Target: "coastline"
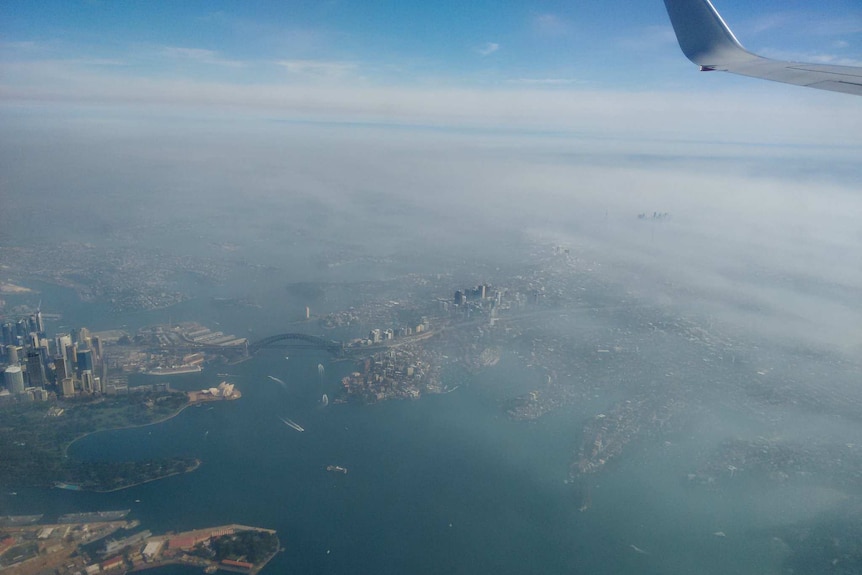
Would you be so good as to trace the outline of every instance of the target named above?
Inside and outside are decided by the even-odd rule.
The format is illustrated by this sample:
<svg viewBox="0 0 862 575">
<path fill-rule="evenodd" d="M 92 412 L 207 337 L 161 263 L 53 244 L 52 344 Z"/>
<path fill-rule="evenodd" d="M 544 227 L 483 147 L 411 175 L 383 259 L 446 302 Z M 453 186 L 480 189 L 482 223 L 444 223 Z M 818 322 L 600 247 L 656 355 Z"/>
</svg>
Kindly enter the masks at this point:
<svg viewBox="0 0 862 575">
<path fill-rule="evenodd" d="M 96 433 L 111 431 L 115 431 L 145 427 L 165 422 L 177 416 L 186 409 L 202 402 L 189 402 L 174 412 L 160 419 L 151 422 L 140 424 L 133 424 L 117 427 L 99 429 L 87 432 L 75 438 L 66 445 L 63 450 L 63 458 L 68 458 L 68 450 L 72 445 L 78 441 Z"/>
<path fill-rule="evenodd" d="M 200 401 L 190 401 L 174 412 L 164 417 L 154 421 L 142 424 L 134 424 L 120 427 L 100 429 L 87 432 L 75 438 L 64 447 L 62 456 L 65 459 L 69 457 L 68 450 L 74 443 L 89 436 L 100 432 L 115 431 L 145 427 L 158 424 L 163 423 L 177 416 L 190 407 L 204 403 Z M 182 471 L 176 471 L 155 477 L 150 478 L 126 485 L 109 489 L 98 489 L 81 487 L 75 491 L 97 493 L 111 493 L 120 491 L 177 475 L 194 472 L 202 465 L 203 461 L 199 458 L 195 458 L 193 466 Z"/>
</svg>

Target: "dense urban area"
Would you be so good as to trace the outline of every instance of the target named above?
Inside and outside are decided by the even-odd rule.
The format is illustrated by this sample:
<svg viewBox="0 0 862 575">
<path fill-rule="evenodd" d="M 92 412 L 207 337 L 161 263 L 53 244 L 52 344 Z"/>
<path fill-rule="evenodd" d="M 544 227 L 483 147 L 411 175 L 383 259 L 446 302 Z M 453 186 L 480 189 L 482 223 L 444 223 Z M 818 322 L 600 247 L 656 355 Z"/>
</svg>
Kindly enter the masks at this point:
<svg viewBox="0 0 862 575">
<path fill-rule="evenodd" d="M 82 326 L 61 333 L 46 326 L 55 316 L 36 307 L 3 303 L 3 388 L 0 392 L 0 485 L 9 490 L 22 485 L 108 491 L 195 470 L 201 461 L 195 458 L 126 462 L 81 462 L 64 456 L 70 443 L 91 431 L 154 423 L 172 417 L 191 404 L 241 398 L 240 390 L 226 381 L 196 392 L 176 392 L 167 381 L 187 373 L 224 371 L 228 365 L 250 360 L 262 348 L 292 339 L 323 348 L 353 365 L 333 402 L 365 404 L 454 392 L 472 375 L 494 368 L 504 357 L 518 365 L 529 381 L 499 405 L 511 420 L 528 422 L 565 409 L 580 409 L 582 429 L 568 444 L 569 475 L 565 479 L 581 502 L 581 511 L 591 509 L 590 478 L 621 459 L 656 447 L 668 449 L 706 416 L 712 402 L 751 414 L 778 404 L 830 411 L 840 417 L 859 417 L 859 396 L 848 392 L 856 383 L 839 368 L 841 361 L 827 352 L 806 359 L 821 372 L 822 387 L 813 387 L 790 365 L 770 364 L 749 352 L 753 343 L 693 317 L 680 317 L 602 282 L 589 255 L 565 247 L 536 245 L 529 264 L 514 272 L 474 283 L 458 283 L 452 275 L 406 275 L 394 280 L 349 285 L 355 304 L 315 315 L 309 310 L 282 334 L 256 341 L 208 327 L 206 320 L 154 325 L 130 332 L 120 328 L 93 332 Z M 862 486 L 862 446 L 847 442 L 800 446 L 791 439 L 759 437 L 730 438 L 711 453 L 701 453 L 681 481 L 695 488 L 714 489 L 743 479 L 771 483 L 804 482 L 858 489 Z M 20 566 L 63 554 L 56 573 L 92 572 L 85 553 L 72 558 L 71 549 L 114 532 L 122 523 L 66 524 L 11 527 L 21 518 L 7 518 L 0 530 L 0 559 L 11 573 L 37 573 Z M 94 274 L 90 277 L 114 277 L 88 285 L 71 284 L 66 273 L 44 260 L 42 266 L 25 275 L 14 268 L 4 269 L 3 290 L 8 300 L 29 292 L 28 280 L 49 281 L 76 289 L 82 297 L 111 297 L 112 306 L 155 308 L 193 297 L 191 293 L 171 292 L 155 273 L 140 283 L 136 275 L 144 262 L 129 264 L 127 273 Z M 253 571 L 265 553 L 226 552 L 212 533 L 190 546 L 177 543 L 183 536 L 155 538 L 141 531 L 123 554 L 100 559 L 101 569 L 127 568 L 167 561 L 195 562 L 205 567 L 217 564 Z M 343 290 L 343 285 L 287 285 L 292 292 Z M 164 383 L 129 386 L 130 374 L 157 375 Z M 219 270 L 201 263 L 188 268 L 216 279 Z M 219 305 L 257 306 L 243 297 L 215 301 Z M 723 381 L 720 395 L 707 386 L 709 381 Z M 674 349 L 673 363 L 661 349 Z M 110 258 L 100 266 L 119 264 Z M 14 250 L 3 255 L 23 256 Z"/>
</svg>

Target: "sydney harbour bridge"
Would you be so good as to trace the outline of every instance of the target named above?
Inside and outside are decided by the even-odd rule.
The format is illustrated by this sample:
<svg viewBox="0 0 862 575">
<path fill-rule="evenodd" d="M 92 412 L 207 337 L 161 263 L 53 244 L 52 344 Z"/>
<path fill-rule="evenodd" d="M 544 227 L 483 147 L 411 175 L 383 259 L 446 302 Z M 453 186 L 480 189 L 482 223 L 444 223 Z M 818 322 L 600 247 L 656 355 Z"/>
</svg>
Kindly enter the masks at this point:
<svg viewBox="0 0 862 575">
<path fill-rule="evenodd" d="M 327 339 L 322 337 L 299 333 L 284 333 L 267 337 L 248 344 L 247 349 L 247 355 L 252 356 L 262 349 L 273 347 L 302 347 L 323 349 L 336 356 L 341 356 L 345 355 L 345 346 L 340 342 Z"/>
</svg>

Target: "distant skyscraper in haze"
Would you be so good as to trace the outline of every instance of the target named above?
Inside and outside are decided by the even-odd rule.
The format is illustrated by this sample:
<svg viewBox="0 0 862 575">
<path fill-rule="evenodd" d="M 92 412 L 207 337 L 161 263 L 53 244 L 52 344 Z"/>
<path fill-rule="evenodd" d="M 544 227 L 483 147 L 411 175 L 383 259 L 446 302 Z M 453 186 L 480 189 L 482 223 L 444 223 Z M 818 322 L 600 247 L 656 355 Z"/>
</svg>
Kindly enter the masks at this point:
<svg viewBox="0 0 862 575">
<path fill-rule="evenodd" d="M 67 377 L 62 380 L 61 385 L 61 390 L 64 397 L 69 397 L 75 395 L 74 382 L 72 377 Z"/>
<path fill-rule="evenodd" d="M 22 369 L 18 366 L 8 366 L 4 372 L 4 383 L 9 391 L 14 394 L 23 392 L 25 388 L 23 373 Z"/>
<path fill-rule="evenodd" d="M 82 370 L 81 376 L 82 390 L 86 393 L 92 393 L 95 391 L 94 386 L 94 378 L 92 372 L 89 370 Z"/>
<path fill-rule="evenodd" d="M 10 322 L 5 322 L 2 326 L 2 340 L 4 345 L 10 345 L 15 343 L 14 338 L 14 325 Z"/>
<path fill-rule="evenodd" d="M 55 337 L 56 355 L 65 355 L 65 351 L 66 347 L 72 345 L 72 339 L 70 335 L 66 334 L 57 334 Z"/>
<path fill-rule="evenodd" d="M 6 346 L 6 353 L 7 363 L 11 365 L 17 364 L 19 361 L 18 349 L 16 345 L 10 345 L 12 344 Z"/>
<path fill-rule="evenodd" d="M 101 338 L 95 334 L 90 337 L 91 343 L 91 348 L 94 352 L 96 361 L 101 361 L 103 351 L 102 342 Z"/>
<path fill-rule="evenodd" d="M 27 359 L 26 363 L 29 382 L 30 387 L 45 387 L 47 383 L 44 367 L 41 355 L 38 351 L 30 351 L 27 355 Z"/>
<path fill-rule="evenodd" d="M 67 364 L 65 357 L 61 356 L 56 356 L 53 361 L 55 369 L 57 383 L 62 382 L 62 380 L 71 376 L 71 373 Z"/>
<path fill-rule="evenodd" d="M 93 351 L 89 349 L 77 350 L 77 369 L 78 373 L 82 373 L 85 371 L 89 371 L 92 373 L 94 369 Z"/>
</svg>

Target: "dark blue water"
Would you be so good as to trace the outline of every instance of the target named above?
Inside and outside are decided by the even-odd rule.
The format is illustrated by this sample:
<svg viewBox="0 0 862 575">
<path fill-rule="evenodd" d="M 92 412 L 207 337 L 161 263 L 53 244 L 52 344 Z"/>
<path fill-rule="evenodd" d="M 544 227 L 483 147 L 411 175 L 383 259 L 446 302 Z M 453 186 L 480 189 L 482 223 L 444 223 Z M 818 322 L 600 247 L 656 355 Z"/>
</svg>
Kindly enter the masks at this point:
<svg viewBox="0 0 862 575">
<path fill-rule="evenodd" d="M 581 513 L 581 490 L 564 483 L 584 420 L 608 401 L 602 398 L 553 413 L 537 422 L 513 422 L 505 416 L 501 401 L 535 385 L 535 375 L 508 355 L 495 367 L 475 377 L 456 370 L 449 374 L 463 385 L 453 393 L 368 406 L 319 404 L 324 392 L 335 398 L 342 376 L 356 367 L 348 362 L 335 362 L 322 350 L 267 350 L 246 363 L 172 378 L 175 389 L 201 389 L 228 378 L 244 393 L 241 400 L 190 408 L 169 421 L 147 427 L 96 433 L 72 445 L 71 456 L 87 459 L 133 459 L 181 455 L 199 457 L 204 463 L 197 471 L 109 494 L 23 489 L 15 496 L 0 494 L 0 513 L 44 513 L 49 517 L 65 512 L 131 508 L 133 516 L 155 533 L 230 523 L 241 523 L 276 529 L 285 549 L 268 567 L 266 573 L 694 573 L 765 573 L 779 565 L 787 550 L 774 544 L 768 528 L 783 521 L 806 518 L 819 509 L 789 505 L 780 492 L 771 499 L 746 488 L 715 490 L 690 489 L 682 480 L 703 448 L 696 438 L 671 445 L 635 446 L 589 482 L 593 507 Z M 252 337 L 287 331 L 286 322 L 303 304 L 270 287 L 271 298 L 279 303 L 276 310 L 213 310 L 204 298 L 154 314 L 192 319 L 209 315 L 223 330 Z M 90 317 L 86 325 L 105 329 L 116 316 L 92 306 L 69 314 L 69 320 Z M 282 423 L 281 418 L 292 418 L 307 430 L 301 434 Z M 325 471 L 329 464 L 348 467 L 348 476 Z M 163 574 L 190 573 L 177 566 L 157 571 Z M 286 381 L 284 387 L 268 378 L 269 374 Z M 805 501 L 808 494 L 800 493 L 794 500 Z M 320 378 L 318 362 L 327 368 Z"/>
<path fill-rule="evenodd" d="M 228 370 L 243 393 L 242 400 L 190 408 L 172 420 L 153 426 L 94 434 L 76 443 L 70 451 L 75 458 L 120 459 L 183 455 L 199 456 L 204 462 L 198 471 L 110 494 L 23 490 L 15 499 L 16 512 L 39 511 L 51 514 L 75 510 L 127 508 L 154 533 L 235 522 L 277 529 L 285 550 L 268 566 L 267 573 L 474 573 L 495 571 L 503 573 L 759 573 L 780 559 L 765 537 L 746 537 L 761 527 L 746 515 L 747 498 L 684 489 L 680 482 L 686 446 L 675 447 L 676 455 L 662 447 L 625 459 L 592 482 L 593 508 L 580 513 L 580 493 L 564 482 L 572 449 L 579 439 L 579 419 L 562 412 L 533 423 L 514 422 L 506 418 L 483 384 L 466 385 L 450 394 L 370 406 L 334 405 L 324 408 L 318 403 L 324 390 L 334 397 L 342 375 L 353 368 L 352 364 L 332 362 L 323 351 L 270 351 Z M 174 387 L 193 389 L 221 378 L 205 372 L 174 379 Z M 301 434 L 282 423 L 280 417 L 292 418 L 307 430 Z M 347 476 L 324 471 L 329 463 L 348 467 Z M 508 378 L 505 369 L 487 371 L 483 379 Z M 187 573 L 181 568 L 169 567 L 158 573 Z M 324 378 L 318 376 L 317 363 L 327 366 Z M 719 528 L 729 533 L 725 539 L 711 534 Z M 285 387 L 269 379 L 268 374 L 286 381 Z"/>
</svg>

